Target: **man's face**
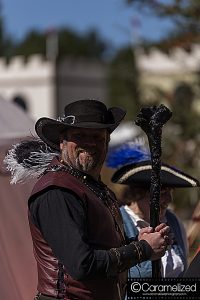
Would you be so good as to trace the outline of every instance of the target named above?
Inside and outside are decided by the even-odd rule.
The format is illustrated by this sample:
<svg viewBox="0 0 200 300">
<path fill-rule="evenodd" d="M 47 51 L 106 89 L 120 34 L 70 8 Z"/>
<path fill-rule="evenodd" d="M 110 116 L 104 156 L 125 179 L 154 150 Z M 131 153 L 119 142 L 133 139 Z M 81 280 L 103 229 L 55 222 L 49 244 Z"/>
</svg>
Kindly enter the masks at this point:
<svg viewBox="0 0 200 300">
<path fill-rule="evenodd" d="M 93 175 L 93 172 L 97 173 L 100 172 L 102 166 L 106 156 L 108 143 L 109 139 L 109 135 L 106 129 L 93 129 L 75 128 L 69 128 L 66 133 L 63 134 L 63 140 L 60 145 L 62 153 L 62 158 L 64 162 L 80 170 Z"/>
</svg>

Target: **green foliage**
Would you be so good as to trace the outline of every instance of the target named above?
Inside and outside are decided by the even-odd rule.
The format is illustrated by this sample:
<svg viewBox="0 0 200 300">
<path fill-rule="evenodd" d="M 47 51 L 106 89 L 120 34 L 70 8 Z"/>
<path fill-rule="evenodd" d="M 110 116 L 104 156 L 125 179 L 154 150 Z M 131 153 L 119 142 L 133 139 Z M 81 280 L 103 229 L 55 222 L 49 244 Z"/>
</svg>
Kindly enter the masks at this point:
<svg viewBox="0 0 200 300">
<path fill-rule="evenodd" d="M 109 88 L 109 98 L 112 105 L 118 105 L 127 108 L 127 114 L 126 118 L 131 121 L 139 110 L 140 102 L 139 78 L 139 74 L 136 66 L 135 59 L 134 51 L 130 48 L 125 48 L 120 50 L 113 59 L 110 65 L 109 82 L 108 86 Z"/>
<path fill-rule="evenodd" d="M 200 90 L 200 85 L 198 80 L 198 82 L 189 84 L 181 83 L 177 87 L 175 91 L 165 95 L 158 86 L 153 92 L 155 98 L 155 102 L 161 101 L 168 103 L 172 110 L 173 114 L 172 118 L 163 130 L 163 152 L 162 159 L 167 162 L 187 172 L 198 179 L 200 179 L 200 129 L 200 117 L 195 108 L 194 97 L 199 100 Z M 136 8 L 144 14 L 154 16 L 171 20 L 173 25 L 173 30 L 166 35 L 164 39 L 159 41 L 155 44 L 146 43 L 145 48 L 153 46 L 167 52 L 174 47 L 180 47 L 189 51 L 192 44 L 200 42 L 200 0 L 173 0 L 169 1 L 157 0 L 125 0 L 126 3 L 130 5 L 130 8 Z M 190 218 L 196 201 L 197 203 L 199 195 L 198 189 L 177 189 L 174 202 L 175 206 L 182 214 L 183 218 Z"/>
<path fill-rule="evenodd" d="M 169 40 L 172 40 L 175 44 L 175 41 L 178 37 L 179 43 L 180 41 L 179 37 L 183 38 L 185 34 L 190 41 L 198 38 L 199 41 L 200 21 L 200 4 L 199 0 L 189 0 L 191 1 L 183 0 L 173 0 L 169 1 L 157 0 L 126 0 L 124 1 L 132 7 L 136 8 L 143 13 L 148 15 L 152 15 L 162 18 L 169 19 L 174 24 L 173 29 L 169 34 L 166 40 L 165 38 L 165 43 L 169 44 Z"/>
<path fill-rule="evenodd" d="M 106 50 L 106 43 L 101 39 L 97 33 L 98 32 L 92 31 L 88 32 L 84 35 L 81 35 L 70 30 L 65 28 L 64 28 L 59 31 L 58 35 L 59 45 L 59 57 L 65 56 L 70 55 L 68 56 L 78 57 L 83 56 L 81 57 L 86 57 L 100 59 L 102 58 L 104 53 Z"/>
<path fill-rule="evenodd" d="M 194 177 L 200 179 L 199 163 L 200 159 L 200 129 L 199 114 L 197 113 L 193 104 L 194 94 L 192 87 L 188 84 L 184 83 L 180 83 L 175 90 L 172 101 L 172 107 L 171 107 L 173 114 L 172 118 L 165 131 L 164 138 L 165 142 L 163 148 L 163 159 L 169 163 L 183 170 Z M 185 213 L 188 218 L 192 213 L 194 205 L 198 200 L 199 195 L 199 190 L 186 189 L 188 190 L 180 190 L 176 191 L 175 204 L 177 209 L 184 211 L 187 206 Z"/>
<path fill-rule="evenodd" d="M 8 36 L 7 35 L 5 31 L 4 24 L 4 20 L 2 16 L 1 15 L 1 5 L 0 8 L 0 57 L 3 56 L 7 58 L 11 55 L 12 49 L 14 45 L 14 43 L 12 39 Z"/>
<path fill-rule="evenodd" d="M 199 0 L 189 0 L 191 1 L 183 0 L 173 0 L 169 1 L 157 0 L 126 0 L 126 3 L 135 6 L 140 9 L 147 12 L 153 13 L 158 16 L 163 17 L 169 17 L 174 18 L 175 21 L 184 24 L 182 23 L 189 24 L 194 24 L 199 27 L 198 21 L 199 23 L 200 17 L 200 5 Z"/>
<path fill-rule="evenodd" d="M 102 60 L 107 49 L 107 44 L 100 36 L 96 31 L 92 30 L 84 34 L 80 34 L 74 31 L 67 28 L 61 28 L 56 31 L 52 32 L 41 32 L 35 29 L 30 31 L 19 41 L 15 41 L 15 39 L 7 36 L 4 26 L 4 20 L 2 14 L 1 7 L 0 3 L 0 56 L 5 56 L 3 57 L 9 58 L 13 56 L 20 55 L 27 57 L 34 54 L 41 54 L 45 57 L 49 51 L 56 51 L 57 52 L 52 54 L 58 59 L 65 56 L 76 57 L 84 57 Z M 53 47 L 50 49 L 47 47 Z"/>
<path fill-rule="evenodd" d="M 13 55 L 23 55 L 26 57 L 27 57 L 33 54 L 37 54 L 39 53 L 43 55 L 45 55 L 46 47 L 44 34 L 39 32 L 35 30 L 32 30 L 26 35 L 22 41 L 17 43 L 17 44 L 13 50 Z"/>
<path fill-rule="evenodd" d="M 58 59 L 62 57 L 70 56 L 71 57 L 85 57 L 98 59 L 102 59 L 107 46 L 105 42 L 100 38 L 98 34 L 94 31 L 87 32 L 85 35 L 81 35 L 73 31 L 66 28 L 62 28 L 55 34 L 57 35 L 55 43 L 59 42 L 58 45 L 53 45 L 56 47 L 58 46 Z M 47 40 L 49 37 L 49 35 L 42 32 L 35 30 L 31 30 L 33 31 L 28 32 L 26 36 L 20 41 L 14 44 L 12 50 L 12 56 L 19 55 L 23 55 L 27 57 L 33 54 L 41 54 L 46 56 L 46 52 Z"/>
</svg>

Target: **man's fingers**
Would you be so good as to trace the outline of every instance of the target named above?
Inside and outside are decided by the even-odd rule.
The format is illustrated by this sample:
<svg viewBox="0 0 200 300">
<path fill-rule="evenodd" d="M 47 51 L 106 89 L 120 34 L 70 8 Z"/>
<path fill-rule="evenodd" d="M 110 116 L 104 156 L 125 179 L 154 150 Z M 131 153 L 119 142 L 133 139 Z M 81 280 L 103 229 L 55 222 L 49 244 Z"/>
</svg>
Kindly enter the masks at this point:
<svg viewBox="0 0 200 300">
<path fill-rule="evenodd" d="M 160 230 L 160 232 L 162 236 L 169 235 L 170 229 L 169 225 L 168 227 L 167 225 L 166 227 Z"/>
<path fill-rule="evenodd" d="M 161 232 L 159 233 L 163 236 L 169 234 L 170 230 L 170 227 L 163 223 L 159 225 L 155 228 L 156 233 L 157 232 Z"/>
<path fill-rule="evenodd" d="M 158 225 L 155 229 L 156 232 L 157 230 L 157 232 L 165 228 L 166 226 L 166 224 L 164 223 L 162 223 Z"/>
<path fill-rule="evenodd" d="M 153 232 L 153 228 L 151 227 L 144 227 L 146 228 L 142 228 L 140 231 L 141 234 L 148 233 L 149 233 Z"/>
</svg>

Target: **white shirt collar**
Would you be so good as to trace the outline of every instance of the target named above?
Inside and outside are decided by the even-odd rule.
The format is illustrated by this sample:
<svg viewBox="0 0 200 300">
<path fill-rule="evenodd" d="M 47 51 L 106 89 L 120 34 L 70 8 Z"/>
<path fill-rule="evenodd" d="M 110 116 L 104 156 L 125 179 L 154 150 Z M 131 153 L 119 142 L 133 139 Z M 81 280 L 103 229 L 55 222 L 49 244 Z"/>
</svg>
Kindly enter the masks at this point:
<svg viewBox="0 0 200 300">
<path fill-rule="evenodd" d="M 126 211 L 129 215 L 131 218 L 131 219 L 136 227 L 140 229 L 145 227 L 149 227 L 150 224 L 141 218 L 136 214 L 134 213 L 132 209 L 130 209 L 126 204 L 124 207 Z"/>
</svg>

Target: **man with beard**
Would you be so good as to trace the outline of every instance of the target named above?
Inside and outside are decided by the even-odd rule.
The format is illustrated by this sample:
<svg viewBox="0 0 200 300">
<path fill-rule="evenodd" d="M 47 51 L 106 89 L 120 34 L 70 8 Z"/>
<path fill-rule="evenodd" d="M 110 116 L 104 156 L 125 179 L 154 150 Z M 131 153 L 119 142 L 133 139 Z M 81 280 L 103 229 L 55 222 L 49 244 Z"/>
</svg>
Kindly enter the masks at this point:
<svg viewBox="0 0 200 300">
<path fill-rule="evenodd" d="M 115 300 L 124 299 L 128 268 L 148 259 L 157 259 L 164 255 L 165 249 L 169 241 L 168 237 L 169 227 L 163 224 L 158 225 L 155 232 L 150 228 L 146 228 L 140 233 L 138 241 L 129 243 L 125 238 L 120 214 L 115 196 L 101 180 L 100 172 L 106 156 L 110 134 L 119 124 L 125 115 L 125 111 L 119 107 L 107 108 L 102 102 L 95 100 L 79 100 L 68 104 L 65 108 L 65 115 L 57 120 L 42 118 L 38 120 L 35 127 L 38 135 L 44 143 L 58 152 L 46 169 L 42 171 L 29 199 L 29 218 L 35 256 L 38 268 L 38 293 L 36 298 L 41 300 L 48 299 Z M 24 164 L 33 160 L 34 169 L 36 165 L 36 151 L 32 151 L 32 156 L 21 160 Z M 22 150 L 19 146 L 14 152 L 21 155 Z"/>
</svg>

